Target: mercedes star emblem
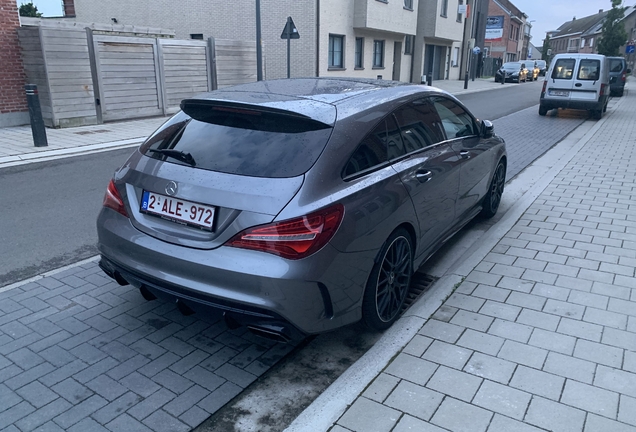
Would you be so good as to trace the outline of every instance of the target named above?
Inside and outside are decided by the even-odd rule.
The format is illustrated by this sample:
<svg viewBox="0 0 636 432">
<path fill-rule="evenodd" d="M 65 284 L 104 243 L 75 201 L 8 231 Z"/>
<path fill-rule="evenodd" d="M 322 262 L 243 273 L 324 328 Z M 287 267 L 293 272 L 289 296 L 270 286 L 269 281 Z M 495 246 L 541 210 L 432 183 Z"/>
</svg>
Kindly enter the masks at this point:
<svg viewBox="0 0 636 432">
<path fill-rule="evenodd" d="M 177 193 L 178 187 L 177 183 L 173 181 L 171 181 L 166 185 L 165 190 L 166 194 L 170 196 L 173 196 Z"/>
</svg>

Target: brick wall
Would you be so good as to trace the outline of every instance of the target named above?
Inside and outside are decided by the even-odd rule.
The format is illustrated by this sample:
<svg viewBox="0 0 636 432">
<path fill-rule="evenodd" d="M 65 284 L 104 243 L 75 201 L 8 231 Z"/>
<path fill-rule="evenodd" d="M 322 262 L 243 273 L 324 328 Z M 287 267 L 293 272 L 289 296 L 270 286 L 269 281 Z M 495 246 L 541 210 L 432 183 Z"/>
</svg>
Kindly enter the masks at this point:
<svg viewBox="0 0 636 432">
<path fill-rule="evenodd" d="M 12 113 L 22 113 L 28 110 L 24 93 L 25 76 L 21 56 L 17 32 L 17 29 L 20 25 L 17 5 L 15 0 L 0 0 L 0 48 L 0 92 L 0 115 Z M 0 119 L 0 126 L 2 122 Z"/>
</svg>

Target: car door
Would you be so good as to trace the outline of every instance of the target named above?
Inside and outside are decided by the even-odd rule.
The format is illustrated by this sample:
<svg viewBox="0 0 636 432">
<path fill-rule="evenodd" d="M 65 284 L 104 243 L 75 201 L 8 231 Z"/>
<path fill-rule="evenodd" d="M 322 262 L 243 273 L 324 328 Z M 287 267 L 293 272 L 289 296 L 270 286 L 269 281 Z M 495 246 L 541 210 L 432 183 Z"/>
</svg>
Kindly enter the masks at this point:
<svg viewBox="0 0 636 432">
<path fill-rule="evenodd" d="M 563 101 L 566 103 L 570 100 L 571 93 L 574 88 L 574 78 L 576 67 L 576 58 L 557 58 L 554 65 L 551 69 L 551 73 L 547 80 L 546 97 L 552 100 Z"/>
<path fill-rule="evenodd" d="M 478 205 L 487 192 L 492 168 L 494 155 L 488 152 L 489 146 L 481 140 L 480 132 L 474 119 L 466 110 L 454 101 L 446 97 L 437 96 L 430 99 L 438 115 L 448 144 L 459 156 L 461 164 L 459 188 L 456 206 L 456 216 L 458 220 L 470 216 L 471 211 Z"/>
<path fill-rule="evenodd" d="M 601 85 L 603 83 L 601 75 L 601 60 L 596 58 L 581 58 L 578 62 L 578 66 L 576 70 L 576 74 L 570 98 L 571 101 L 593 102 L 599 100 Z"/>
<path fill-rule="evenodd" d="M 421 240 L 421 252 L 427 251 L 445 236 L 455 223 L 455 202 L 459 187 L 459 157 L 449 144 L 444 142 L 439 119 L 429 101 L 424 98 L 401 107 L 393 112 L 394 128 L 389 133 L 389 159 L 397 161 L 392 165 L 398 173 L 412 200 L 420 226 Z"/>
</svg>

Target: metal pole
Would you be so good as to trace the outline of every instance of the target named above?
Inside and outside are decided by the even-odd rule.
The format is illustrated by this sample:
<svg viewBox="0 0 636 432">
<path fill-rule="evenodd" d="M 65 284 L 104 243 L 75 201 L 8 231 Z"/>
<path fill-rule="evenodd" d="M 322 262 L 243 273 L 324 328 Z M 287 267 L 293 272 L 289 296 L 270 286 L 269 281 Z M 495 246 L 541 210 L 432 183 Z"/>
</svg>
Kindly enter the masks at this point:
<svg viewBox="0 0 636 432">
<path fill-rule="evenodd" d="M 470 34 L 467 34 L 468 17 L 464 17 L 463 46 L 467 48 L 466 55 L 465 66 L 464 89 L 468 89 L 468 72 L 470 52 L 470 45 L 469 41 L 470 37 Z M 466 2 L 467 9 L 469 6 L 468 0 Z M 468 35 L 468 40 L 466 39 Z"/>
<path fill-rule="evenodd" d="M 287 17 L 287 23 L 286 27 L 287 31 L 287 78 L 290 78 L 290 52 L 291 30 L 291 17 Z"/>
<path fill-rule="evenodd" d="M 37 85 L 33 84 L 25 84 L 25 89 L 29 112 L 33 139 L 35 147 L 44 147 L 48 145 L 45 128 L 42 115 L 41 107 L 38 94 Z"/>
<path fill-rule="evenodd" d="M 257 61 L 257 80 L 259 81 L 263 80 L 262 67 L 262 57 L 261 34 L 261 23 L 260 4 L 260 0 L 256 0 L 256 39 Z"/>
</svg>

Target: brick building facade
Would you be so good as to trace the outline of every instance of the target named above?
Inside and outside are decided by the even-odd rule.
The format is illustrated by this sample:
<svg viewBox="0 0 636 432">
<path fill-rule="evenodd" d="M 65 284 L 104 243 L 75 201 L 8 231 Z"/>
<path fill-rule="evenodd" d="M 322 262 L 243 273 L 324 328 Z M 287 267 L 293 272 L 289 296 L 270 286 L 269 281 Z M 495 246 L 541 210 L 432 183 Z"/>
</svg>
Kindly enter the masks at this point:
<svg viewBox="0 0 636 432">
<path fill-rule="evenodd" d="M 29 121 L 24 89 L 25 79 L 17 31 L 20 25 L 16 0 L 0 0 L 0 48 L 0 93 L 0 127 L 25 124 Z"/>
<path fill-rule="evenodd" d="M 489 0 L 488 15 L 488 22 L 486 32 L 485 47 L 488 51 L 490 57 L 500 58 L 505 62 L 522 60 L 526 58 L 526 53 L 523 53 L 524 35 L 524 28 L 527 15 L 519 10 L 514 4 L 507 0 Z"/>
</svg>

